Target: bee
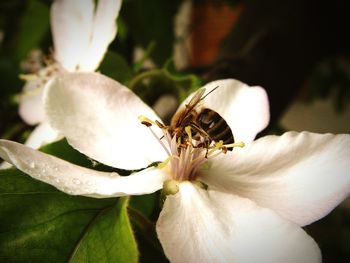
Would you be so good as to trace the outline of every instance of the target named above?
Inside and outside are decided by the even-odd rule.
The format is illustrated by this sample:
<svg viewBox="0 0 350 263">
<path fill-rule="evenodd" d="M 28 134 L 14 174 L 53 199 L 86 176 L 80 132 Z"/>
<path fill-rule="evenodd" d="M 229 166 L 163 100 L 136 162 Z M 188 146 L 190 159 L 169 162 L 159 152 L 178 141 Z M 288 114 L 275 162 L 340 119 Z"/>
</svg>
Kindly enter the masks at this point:
<svg viewBox="0 0 350 263">
<path fill-rule="evenodd" d="M 204 94 L 206 90 L 204 89 L 197 91 L 188 104 L 186 104 L 184 109 L 175 114 L 170 123 L 169 131 L 172 136 L 176 135 L 181 141 L 179 142 L 185 146 L 190 143 L 185 128 L 190 126 L 193 133 L 193 139 L 200 141 L 208 148 L 212 142 L 218 142 L 222 140 L 224 144 L 229 144 L 234 143 L 234 138 L 230 128 L 226 122 L 216 111 L 206 108 L 200 108 L 200 102 L 202 101 L 210 94 L 218 88 L 217 86 L 205 95 Z M 233 150 L 229 148 L 228 150 Z"/>
</svg>

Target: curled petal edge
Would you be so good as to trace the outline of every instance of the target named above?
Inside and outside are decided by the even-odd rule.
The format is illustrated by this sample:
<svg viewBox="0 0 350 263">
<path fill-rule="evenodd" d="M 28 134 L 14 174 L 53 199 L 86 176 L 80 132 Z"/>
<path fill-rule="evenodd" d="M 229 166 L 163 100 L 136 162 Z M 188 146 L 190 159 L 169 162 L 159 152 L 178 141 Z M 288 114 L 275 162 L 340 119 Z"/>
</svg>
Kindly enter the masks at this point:
<svg viewBox="0 0 350 263">
<path fill-rule="evenodd" d="M 66 193 L 72 195 L 80 195 L 98 198 L 117 197 L 131 195 L 139 195 L 152 193 L 162 188 L 163 182 L 166 178 L 161 170 L 154 168 L 149 168 L 139 172 L 134 173 L 129 176 L 122 176 L 113 172 L 102 172 L 78 166 L 53 156 L 37 151 L 18 143 L 6 140 L 0 140 L 0 157 L 6 161 L 12 164 L 20 170 L 33 178 L 49 184 Z"/>
</svg>

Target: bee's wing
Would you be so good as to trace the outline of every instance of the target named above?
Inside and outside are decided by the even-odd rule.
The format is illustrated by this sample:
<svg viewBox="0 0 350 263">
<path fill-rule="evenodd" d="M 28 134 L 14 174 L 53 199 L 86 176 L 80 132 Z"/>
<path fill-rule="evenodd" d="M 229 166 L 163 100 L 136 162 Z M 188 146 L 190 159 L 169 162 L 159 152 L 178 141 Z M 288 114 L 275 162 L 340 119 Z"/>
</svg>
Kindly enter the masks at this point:
<svg viewBox="0 0 350 263">
<path fill-rule="evenodd" d="M 219 87 L 216 87 L 210 91 L 205 95 L 204 94 L 206 90 L 207 89 L 203 88 L 197 91 L 191 99 L 188 104 L 185 105 L 185 109 L 184 109 L 178 113 L 173 117 L 172 123 L 174 123 L 173 126 L 177 127 L 181 126 L 183 122 L 190 113 L 198 104 L 198 103 L 211 93 L 217 89 Z"/>
<path fill-rule="evenodd" d="M 188 104 L 186 104 L 186 108 L 188 109 L 188 113 L 189 112 L 201 101 L 202 97 L 205 92 L 205 88 L 202 89 L 196 92 L 197 93 L 193 96 Z"/>
<path fill-rule="evenodd" d="M 175 124 L 172 126 L 178 127 L 182 126 L 183 121 L 185 120 L 188 115 L 196 106 L 201 100 L 202 97 L 205 91 L 205 89 L 200 89 L 202 90 L 197 91 L 194 95 L 189 102 L 190 103 L 185 104 L 185 108 L 174 116 L 172 122 Z"/>
<path fill-rule="evenodd" d="M 186 106 L 189 110 L 192 110 L 200 101 L 204 99 L 210 94 L 216 90 L 216 89 L 220 87 L 218 86 L 214 88 L 205 95 L 204 94 L 206 90 L 207 89 L 203 88 L 196 93 L 192 98 L 190 101 Z"/>
</svg>

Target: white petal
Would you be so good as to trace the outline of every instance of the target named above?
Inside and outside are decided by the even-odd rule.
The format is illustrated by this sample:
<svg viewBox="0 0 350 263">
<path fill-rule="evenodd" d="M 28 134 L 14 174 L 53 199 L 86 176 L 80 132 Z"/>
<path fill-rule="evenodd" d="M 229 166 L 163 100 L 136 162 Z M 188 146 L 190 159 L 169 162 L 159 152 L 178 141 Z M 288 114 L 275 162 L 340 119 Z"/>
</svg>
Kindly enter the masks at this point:
<svg viewBox="0 0 350 263">
<path fill-rule="evenodd" d="M 5 140 L 0 140 L 0 157 L 11 163 L 19 169 L 34 178 L 52 185 L 58 189 L 69 194 L 76 195 L 81 195 L 95 197 L 99 198 L 129 195 L 140 195 L 155 192 L 161 188 L 165 177 L 160 169 L 150 168 L 128 176 L 120 176 L 116 173 L 100 172 L 75 165 L 55 157 L 32 149 L 23 145 L 13 142 Z"/>
<path fill-rule="evenodd" d="M 7 169 L 11 168 L 12 166 L 10 163 L 6 162 L 1 162 L 0 165 L 0 170 Z"/>
<path fill-rule="evenodd" d="M 281 136 L 269 136 L 259 139 L 249 146 L 239 149 L 227 154 L 224 158 L 213 159 L 210 170 L 203 171 L 202 180 L 215 189 L 232 193 L 252 199 L 261 206 L 272 209 L 284 217 L 302 226 L 309 224 L 323 217 L 349 195 L 350 191 L 350 135 L 342 135 L 322 134 L 288 132 Z"/>
<path fill-rule="evenodd" d="M 25 86 L 24 86 L 22 94 L 20 95 L 19 110 L 19 114 L 26 123 L 30 125 L 35 125 L 43 121 L 45 117 L 42 98 L 43 94 L 43 86 L 39 77 L 34 79 L 26 82 Z"/>
<path fill-rule="evenodd" d="M 76 0 L 72 1 L 66 0 L 57 0 L 52 4 L 51 13 L 51 20 L 55 54 L 54 55 L 56 60 L 68 71 L 74 71 L 79 63 L 87 55 L 88 46 L 90 42 L 90 38 L 92 33 L 93 23 L 94 0 Z"/>
<path fill-rule="evenodd" d="M 112 42 L 116 35 L 117 31 L 116 22 L 119 12 L 121 5 L 121 0 L 99 0 L 96 9 L 90 44 L 83 59 L 80 63 L 79 69 L 85 71 L 95 71 L 102 59 L 107 49 L 108 45 Z"/>
<path fill-rule="evenodd" d="M 267 125 L 269 121 L 269 105 L 267 95 L 264 89 L 260 87 L 251 87 L 235 79 L 227 79 L 223 80 L 219 80 L 208 83 L 204 87 L 206 90 L 205 94 L 217 87 L 217 89 L 207 96 L 205 98 L 202 102 L 203 108 L 208 108 L 217 112 L 227 123 L 230 127 L 234 136 L 236 142 L 242 141 L 247 144 L 251 142 L 255 138 L 256 134 L 263 130 Z M 180 108 L 190 101 L 193 94 L 183 102 Z"/>
<path fill-rule="evenodd" d="M 247 199 L 228 194 L 200 189 L 187 182 L 180 184 L 180 191 L 174 196 L 168 196 L 157 224 L 157 233 L 166 255 L 171 262 L 294 262 L 321 262 L 321 257 L 319 248 L 312 238 L 307 235 L 301 228 L 294 224 L 286 221 L 270 210 L 256 206 L 253 202 Z"/>
<path fill-rule="evenodd" d="M 58 134 L 58 132 L 51 128 L 49 124 L 47 122 L 43 122 L 37 126 L 32 132 L 29 136 L 25 143 L 25 145 L 34 149 L 38 149 L 42 146 L 46 144 L 51 143 L 60 139 L 64 137 Z"/>
<path fill-rule="evenodd" d="M 134 94 L 128 89 L 117 82 L 98 73 L 72 73 L 70 74 L 62 75 L 54 80 L 48 88 L 45 97 L 46 112 L 51 125 L 66 137 L 72 146 L 95 160 L 111 166 L 126 169 L 135 169 L 145 167 L 153 162 L 166 160 L 167 156 L 157 139 L 146 126 L 142 125 L 138 118 L 141 114 L 153 120 L 158 119 L 156 114 Z M 162 136 L 158 128 L 152 127 L 158 131 L 158 139 Z"/>
</svg>

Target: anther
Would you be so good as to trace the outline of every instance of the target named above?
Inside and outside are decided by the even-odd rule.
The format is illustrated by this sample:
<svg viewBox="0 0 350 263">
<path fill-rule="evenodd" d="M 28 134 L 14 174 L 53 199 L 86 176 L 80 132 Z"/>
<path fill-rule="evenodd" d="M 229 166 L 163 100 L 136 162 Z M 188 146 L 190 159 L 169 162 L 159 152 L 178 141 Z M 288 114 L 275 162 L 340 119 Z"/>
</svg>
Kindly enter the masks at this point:
<svg viewBox="0 0 350 263">
<path fill-rule="evenodd" d="M 160 128 L 162 129 L 166 129 L 168 127 L 157 120 L 155 120 L 156 125 Z"/>
<path fill-rule="evenodd" d="M 154 132 L 152 128 L 151 129 L 152 124 L 158 125 L 157 122 L 158 121 L 153 121 L 146 117 L 142 115 L 141 114 L 138 118 L 142 124 L 149 128 L 149 129 L 152 134 L 160 143 L 163 148 L 167 154 L 168 155 L 170 155 L 170 153 L 169 151 L 162 141 L 163 135 L 162 138 L 158 138 L 157 134 Z"/>
<path fill-rule="evenodd" d="M 186 132 L 188 137 L 188 141 L 189 141 L 191 145 L 192 143 L 192 138 L 191 127 L 190 126 L 186 126 L 185 129 Z"/>
<path fill-rule="evenodd" d="M 222 140 L 219 140 L 221 141 L 215 143 L 214 147 L 211 149 L 210 150 L 207 154 L 206 156 L 210 155 L 217 150 L 218 150 L 222 149 L 224 145 Z"/>
<path fill-rule="evenodd" d="M 223 145 L 227 148 L 231 148 L 238 147 L 242 148 L 245 147 L 245 143 L 241 141 L 242 142 L 240 142 L 229 144 Z"/>
<path fill-rule="evenodd" d="M 141 124 L 146 125 L 144 126 L 149 127 L 153 125 L 149 122 L 145 121 L 141 121 Z"/>
<path fill-rule="evenodd" d="M 146 117 L 142 115 L 141 114 L 138 118 L 142 124 L 148 127 L 152 126 L 152 124 L 156 124 L 155 122 Z"/>
<path fill-rule="evenodd" d="M 35 74 L 19 74 L 19 78 L 22 80 L 27 81 L 35 80 L 37 77 L 37 75 Z"/>
</svg>

